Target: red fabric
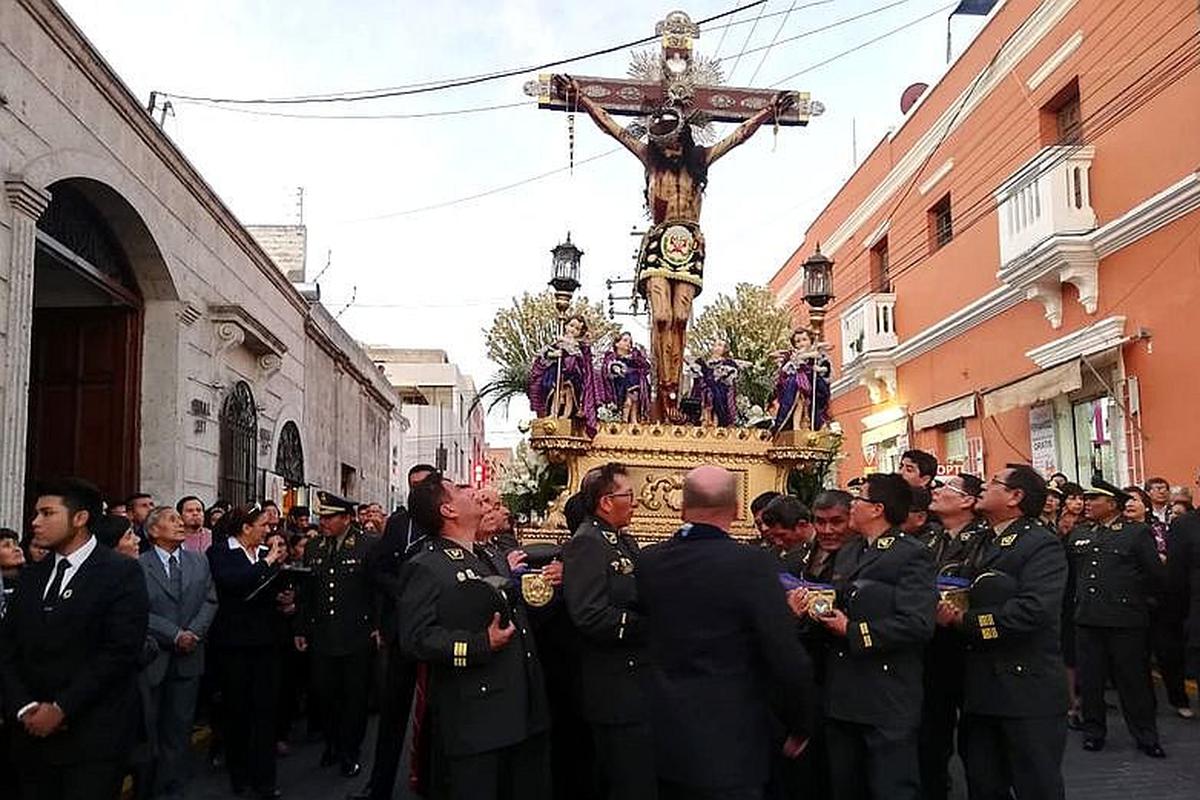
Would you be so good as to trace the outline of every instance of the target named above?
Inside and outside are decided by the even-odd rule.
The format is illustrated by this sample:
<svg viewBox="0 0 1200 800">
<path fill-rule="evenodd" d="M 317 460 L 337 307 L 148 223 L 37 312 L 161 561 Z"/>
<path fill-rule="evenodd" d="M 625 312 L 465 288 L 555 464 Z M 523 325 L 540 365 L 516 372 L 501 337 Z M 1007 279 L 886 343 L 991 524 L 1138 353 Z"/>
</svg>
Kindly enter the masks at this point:
<svg viewBox="0 0 1200 800">
<path fill-rule="evenodd" d="M 427 796 L 429 787 L 430 747 L 430 733 L 428 729 L 428 718 L 427 695 L 429 671 L 426 662 L 417 663 L 417 671 L 414 692 L 412 728 L 412 751 L 408 784 L 411 790 L 422 797 Z"/>
</svg>

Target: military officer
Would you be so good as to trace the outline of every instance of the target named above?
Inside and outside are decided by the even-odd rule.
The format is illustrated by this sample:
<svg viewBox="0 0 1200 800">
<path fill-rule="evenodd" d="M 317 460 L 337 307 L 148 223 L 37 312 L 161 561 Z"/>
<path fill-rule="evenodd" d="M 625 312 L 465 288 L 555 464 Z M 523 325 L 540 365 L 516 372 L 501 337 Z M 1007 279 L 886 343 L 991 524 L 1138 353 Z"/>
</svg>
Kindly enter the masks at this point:
<svg viewBox="0 0 1200 800">
<path fill-rule="evenodd" d="M 1097 479 L 1085 494 L 1085 520 L 1070 532 L 1067 551 L 1074 564 L 1076 579 L 1076 630 L 1078 657 L 1077 672 L 1081 690 L 1084 749 L 1096 752 L 1104 747 L 1106 734 L 1104 690 L 1109 676 L 1115 684 L 1128 729 L 1142 752 L 1154 758 L 1164 757 L 1155 721 L 1155 700 L 1149 672 L 1148 630 L 1149 626 L 1149 601 L 1165 584 L 1165 568 L 1157 554 L 1153 533 L 1144 523 L 1125 520 L 1121 514 L 1128 496 L 1107 482 Z"/>
<path fill-rule="evenodd" d="M 301 585 L 295 642 L 298 650 L 310 653 L 312 688 L 325 738 L 322 766 L 338 763 L 344 777 L 353 777 L 360 773 L 359 753 L 365 730 L 371 649 L 378 646 L 379 638 L 372 584 L 366 566 L 373 545 L 354 521 L 356 504 L 321 490 L 311 511 L 319 517 L 321 537 L 307 546 L 303 564 L 312 571 L 308 580 Z"/>
<path fill-rule="evenodd" d="M 406 656 L 428 667 L 428 705 L 435 795 L 458 800 L 488 800 L 504 797 L 540 800 L 549 796 L 549 774 L 546 741 L 548 715 L 540 663 L 523 604 L 509 602 L 506 575 L 493 576 L 494 566 L 472 550 L 482 513 L 470 490 L 457 486 L 435 471 L 416 484 L 409 493 L 409 509 L 415 524 L 430 534 L 427 546 L 404 563 L 399 611 L 400 647 Z"/>
<path fill-rule="evenodd" d="M 952 626 L 939 625 L 925 653 L 923 713 L 919 735 L 919 749 L 922 790 L 927 800 L 945 800 L 950 789 L 949 761 L 954 752 L 955 733 L 963 703 L 965 641 L 961 633 Z M 991 534 L 987 522 L 977 516 L 975 507 L 983 485 L 979 477 L 971 474 L 960 474 L 934 480 L 928 509 L 938 516 L 939 524 L 926 526 L 922 540 L 933 556 L 939 578 L 969 579 L 975 575 L 980 552 Z"/>
<path fill-rule="evenodd" d="M 774 542 L 765 535 L 766 528 L 762 519 L 762 514 L 766 507 L 782 493 L 775 491 L 766 491 L 755 497 L 751 502 L 750 508 L 755 528 L 760 536 L 752 542 L 753 545 L 764 548 L 771 548 Z"/>
<path fill-rule="evenodd" d="M 563 549 L 563 589 L 567 611 L 580 636 L 583 716 L 592 729 L 605 797 L 633 800 L 657 796 L 653 755 L 654 750 L 642 687 L 646 642 L 642 609 L 638 602 L 635 572 L 640 550 L 635 539 L 625 531 L 637 505 L 631 481 L 623 464 L 609 463 L 588 472 L 583 479 L 580 492 L 588 515 Z"/>
<path fill-rule="evenodd" d="M 976 507 L 994 531 L 980 552 L 967 610 L 943 600 L 938 606 L 938 624 L 955 626 L 966 639 L 962 732 L 963 756 L 970 798 L 1063 798 L 1064 792 L 1061 763 L 1066 738 L 1067 682 L 1059 648 L 1059 622 L 1067 567 L 1061 544 L 1037 519 L 1045 502 L 1046 484 L 1039 474 L 1026 464 L 1010 464 L 982 487 Z"/>
<path fill-rule="evenodd" d="M 816 616 L 833 635 L 825 693 L 825 729 L 831 772 L 833 798 L 915 799 L 920 795 L 917 743 L 922 691 L 922 652 L 933 634 L 936 597 L 933 559 L 927 547 L 898 530 L 907 517 L 911 492 L 901 475 L 871 474 L 862 482 L 850 508 L 850 527 L 862 537 L 840 548 L 834 563 L 833 579 L 839 598 L 836 608 Z M 816 610 L 807 608 L 805 590 L 797 588 L 789 598 L 794 610 L 814 614 Z"/>
<path fill-rule="evenodd" d="M 764 537 L 772 543 L 767 549 L 777 560 L 780 571 L 799 577 L 803 574 L 805 562 L 812 548 L 815 534 L 811 513 L 797 497 L 781 495 L 770 502 L 762 513 Z"/>
</svg>

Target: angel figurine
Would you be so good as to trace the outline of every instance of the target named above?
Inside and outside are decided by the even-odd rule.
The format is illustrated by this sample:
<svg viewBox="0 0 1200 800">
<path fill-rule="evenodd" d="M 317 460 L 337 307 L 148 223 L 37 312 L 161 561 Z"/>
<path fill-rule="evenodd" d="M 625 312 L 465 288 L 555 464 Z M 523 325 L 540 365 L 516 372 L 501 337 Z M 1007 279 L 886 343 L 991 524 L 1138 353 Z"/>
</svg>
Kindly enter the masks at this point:
<svg viewBox="0 0 1200 800">
<path fill-rule="evenodd" d="M 568 319 L 563 333 L 555 343 L 543 349 L 535 359 L 531 369 L 528 394 L 533 411 L 540 417 L 561 417 L 582 420 L 589 435 L 594 435 L 596 428 L 596 401 L 592 355 L 587 339 L 588 325 L 581 316 L 575 315 Z"/>
<path fill-rule="evenodd" d="M 815 343 L 815 332 L 806 328 L 798 328 L 791 334 L 789 351 L 780 351 L 775 354 L 780 364 L 775 387 L 774 398 L 777 406 L 774 430 L 778 432 L 790 426 L 794 430 L 810 429 L 819 430 L 827 423 L 830 392 L 828 380 L 830 364 L 826 354 L 830 348 L 827 342 Z"/>
<path fill-rule="evenodd" d="M 699 424 L 706 426 L 732 427 L 737 417 L 737 382 L 742 369 L 749 366 L 748 362 L 736 360 L 730 356 L 727 342 L 718 339 L 713 345 L 707 358 L 696 358 L 689 367 L 693 379 L 691 394 L 692 401 L 697 401 L 700 411 Z"/>
<path fill-rule="evenodd" d="M 610 405 L 616 408 L 623 423 L 637 423 L 647 420 L 649 415 L 650 395 L 649 377 L 650 365 L 642 349 L 634 344 L 631 332 L 622 332 L 615 340 L 612 347 L 603 357 L 597 378 L 600 405 Z"/>
</svg>

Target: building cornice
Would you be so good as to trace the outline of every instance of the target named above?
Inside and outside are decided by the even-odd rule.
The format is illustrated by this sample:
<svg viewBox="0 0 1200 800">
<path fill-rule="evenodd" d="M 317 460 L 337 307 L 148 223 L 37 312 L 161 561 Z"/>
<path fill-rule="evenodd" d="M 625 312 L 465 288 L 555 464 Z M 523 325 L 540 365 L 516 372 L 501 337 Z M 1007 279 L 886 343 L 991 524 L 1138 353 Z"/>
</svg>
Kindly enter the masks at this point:
<svg viewBox="0 0 1200 800">
<path fill-rule="evenodd" d="M 1086 252 L 1089 259 L 1094 256 L 1097 261 L 1145 237 L 1200 208 L 1200 171 L 1189 174 L 1117 218 L 1087 234 L 1055 236 L 1037 248 L 1038 252 Z M 959 309 L 935 324 L 924 329 L 902 341 L 895 347 L 880 354 L 898 366 L 929 352 L 1028 299 L 1043 299 L 1034 295 L 1037 284 L 1003 284 L 977 300 Z M 836 398 L 860 384 L 862 369 L 847 370 L 831 384 L 831 393 Z M 1078 330 L 1057 341 L 1079 334 Z"/>
<path fill-rule="evenodd" d="M 822 243 L 823 252 L 831 256 L 880 210 L 893 195 L 910 181 L 927 163 L 940 144 L 949 137 L 1011 72 L 1058 24 L 1076 4 L 1077 0 L 1044 0 L 1038 8 L 1016 29 L 993 59 L 979 72 L 905 153 L 899 157 L 895 165 L 864 200 Z M 797 270 L 780 291 L 779 303 L 786 304 L 799 289 L 803 279 L 801 271 Z M 892 136 L 893 140 L 914 118 L 914 114 L 905 119 L 905 124 Z M 940 88 L 940 84 L 924 93 L 928 97 Z"/>
<path fill-rule="evenodd" d="M 1080 357 L 1102 352 L 1121 345 L 1125 339 L 1124 328 L 1126 316 L 1116 315 L 1092 324 L 1026 352 L 1026 356 L 1033 360 L 1038 367 L 1045 369 Z"/>
<path fill-rule="evenodd" d="M 126 85 L 59 5 L 51 0 L 17 0 L 20 4 L 90 83 L 94 86 L 129 127 L 211 216 L 248 258 L 294 308 L 303 314 L 307 313 L 307 303 L 233 214 L 199 172 L 155 123 Z"/>
</svg>

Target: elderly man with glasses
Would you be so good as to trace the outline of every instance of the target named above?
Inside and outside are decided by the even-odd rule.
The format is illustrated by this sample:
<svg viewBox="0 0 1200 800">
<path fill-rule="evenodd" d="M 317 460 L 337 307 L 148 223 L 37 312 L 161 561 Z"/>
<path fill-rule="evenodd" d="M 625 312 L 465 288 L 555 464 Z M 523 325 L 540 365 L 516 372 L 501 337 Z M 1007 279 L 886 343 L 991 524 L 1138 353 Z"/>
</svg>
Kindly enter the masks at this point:
<svg viewBox="0 0 1200 800">
<path fill-rule="evenodd" d="M 580 636 L 583 717 L 591 727 L 606 797 L 633 800 L 656 797 L 653 745 L 641 686 L 645 657 L 644 619 L 638 597 L 635 574 L 640 553 L 636 540 L 625 531 L 637 505 L 632 483 L 624 466 L 614 462 L 590 470 L 582 480 L 580 492 L 587 516 L 563 549 L 563 593 L 568 613 Z"/>
<path fill-rule="evenodd" d="M 1038 521 L 1047 493 L 1045 480 L 1027 464 L 1010 464 L 984 485 L 975 507 L 995 531 L 980 555 L 967 611 L 943 601 L 938 608 L 938 624 L 957 626 L 967 640 L 962 729 L 963 757 L 970 797 L 1062 798 L 1064 794 L 1061 765 L 1066 733 L 1067 681 L 1059 647 L 1059 622 L 1067 569 L 1064 551 L 1058 539 Z"/>
</svg>

